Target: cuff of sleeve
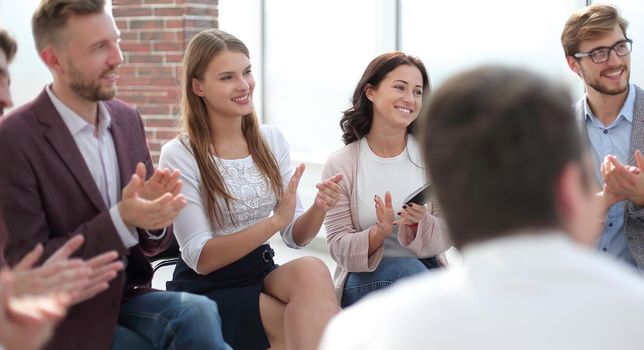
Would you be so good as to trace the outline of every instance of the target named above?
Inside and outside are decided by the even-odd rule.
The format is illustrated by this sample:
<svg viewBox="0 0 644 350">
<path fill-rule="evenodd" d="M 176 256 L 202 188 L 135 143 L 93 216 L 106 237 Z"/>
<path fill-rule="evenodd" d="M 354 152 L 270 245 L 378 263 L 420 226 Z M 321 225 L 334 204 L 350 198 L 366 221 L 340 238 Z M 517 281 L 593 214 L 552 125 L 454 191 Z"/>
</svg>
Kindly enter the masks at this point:
<svg viewBox="0 0 644 350">
<path fill-rule="evenodd" d="M 297 249 L 301 249 L 305 247 L 308 243 L 304 245 L 301 246 L 296 243 L 293 238 L 292 231 L 295 222 L 295 218 L 285 229 L 280 232 L 282 237 L 283 242 L 290 248 Z"/>
<path fill-rule="evenodd" d="M 124 222 L 116 204 L 110 210 L 110 216 L 114 226 L 122 241 L 125 247 L 129 249 L 139 243 L 138 236 L 135 228 L 128 228 Z"/>
</svg>

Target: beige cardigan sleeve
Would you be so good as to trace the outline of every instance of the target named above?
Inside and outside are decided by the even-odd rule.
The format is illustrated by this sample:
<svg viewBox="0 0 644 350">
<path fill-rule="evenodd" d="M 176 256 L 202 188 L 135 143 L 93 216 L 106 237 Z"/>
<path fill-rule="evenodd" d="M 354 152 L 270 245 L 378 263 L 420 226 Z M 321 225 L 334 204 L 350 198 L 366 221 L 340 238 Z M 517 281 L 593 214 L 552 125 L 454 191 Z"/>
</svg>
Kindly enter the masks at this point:
<svg viewBox="0 0 644 350">
<path fill-rule="evenodd" d="M 416 255 L 420 257 L 424 257 L 435 256 L 445 252 L 450 248 L 452 244 L 448 232 L 447 225 L 444 219 L 440 217 L 439 208 L 432 200 L 429 204 L 428 213 L 423 219 L 419 221 L 415 238 L 412 230 L 406 225 L 399 226 L 398 239 L 401 245 L 411 251 Z"/>
<path fill-rule="evenodd" d="M 356 195 L 354 182 L 357 159 L 357 143 L 352 143 L 333 153 L 324 164 L 322 171 L 322 178 L 325 179 L 338 173 L 343 175 L 340 185 L 342 189 L 342 194 L 335 207 L 328 211 L 324 222 L 330 254 L 334 261 L 346 272 L 369 272 L 374 271 L 382 259 L 384 252 L 383 246 L 369 256 L 369 228 L 363 230 L 358 226 L 356 208 Z"/>
</svg>

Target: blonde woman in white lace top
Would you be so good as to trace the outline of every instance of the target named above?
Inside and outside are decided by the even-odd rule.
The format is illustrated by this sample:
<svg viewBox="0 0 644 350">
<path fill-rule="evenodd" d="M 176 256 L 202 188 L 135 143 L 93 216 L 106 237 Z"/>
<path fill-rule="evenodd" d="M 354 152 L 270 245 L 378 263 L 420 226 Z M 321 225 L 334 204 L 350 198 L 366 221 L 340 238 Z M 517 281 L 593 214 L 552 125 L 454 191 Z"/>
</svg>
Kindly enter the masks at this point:
<svg viewBox="0 0 644 350">
<path fill-rule="evenodd" d="M 164 167 L 181 170 L 182 192 L 189 204 L 178 216 L 174 228 L 182 255 L 167 289 L 192 292 L 205 295 L 217 302 L 222 320 L 224 339 L 233 349 L 315 349 L 327 323 L 339 310 L 328 268 L 321 260 L 311 257 L 296 259 L 279 267 L 273 261 L 273 251 L 267 242 L 279 230 L 285 243 L 292 248 L 302 247 L 312 240 L 320 229 L 327 211 L 335 205 L 339 196 L 341 175 L 335 175 L 317 185 L 318 194 L 313 205 L 305 212 L 297 195 L 297 188 L 304 166 L 292 167 L 286 140 L 276 128 L 259 124 L 252 106 L 253 81 L 248 51 L 243 43 L 231 35 L 218 30 L 207 30 L 193 37 L 184 56 L 184 78 L 182 97 L 183 134 L 163 147 L 160 162 Z"/>
</svg>

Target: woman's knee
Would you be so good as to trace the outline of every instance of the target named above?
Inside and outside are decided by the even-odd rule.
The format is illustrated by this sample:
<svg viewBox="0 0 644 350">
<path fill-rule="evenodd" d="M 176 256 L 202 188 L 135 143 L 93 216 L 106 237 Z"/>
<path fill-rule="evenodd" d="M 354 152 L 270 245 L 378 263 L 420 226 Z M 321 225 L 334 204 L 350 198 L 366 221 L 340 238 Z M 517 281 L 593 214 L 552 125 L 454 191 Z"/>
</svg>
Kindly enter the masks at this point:
<svg viewBox="0 0 644 350">
<path fill-rule="evenodd" d="M 293 279 L 293 283 L 299 282 L 300 283 L 309 283 L 320 280 L 325 283 L 331 281 L 330 272 L 328 267 L 321 259 L 314 257 L 303 257 L 296 260 L 296 264 L 293 269 L 292 273 L 289 277 Z"/>
</svg>

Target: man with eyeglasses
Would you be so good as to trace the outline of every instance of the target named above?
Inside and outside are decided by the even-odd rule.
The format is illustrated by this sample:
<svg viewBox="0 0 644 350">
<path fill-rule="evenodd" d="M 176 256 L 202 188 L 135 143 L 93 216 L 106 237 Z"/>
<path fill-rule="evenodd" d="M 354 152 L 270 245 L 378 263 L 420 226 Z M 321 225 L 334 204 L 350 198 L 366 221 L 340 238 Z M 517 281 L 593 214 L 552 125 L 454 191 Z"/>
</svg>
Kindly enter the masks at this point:
<svg viewBox="0 0 644 350">
<path fill-rule="evenodd" d="M 644 90 L 629 82 L 632 44 L 633 40 L 627 37 L 626 31 L 628 24 L 615 7 L 606 5 L 591 5 L 571 15 L 565 25 L 561 38 L 568 65 L 584 82 L 586 94 L 575 106 L 587 144 L 594 158 L 596 176 L 603 189 L 602 195 L 607 211 L 602 232 L 597 243 L 598 249 L 636 268 L 644 275 L 644 159 L 639 151 L 644 149 Z"/>
</svg>

